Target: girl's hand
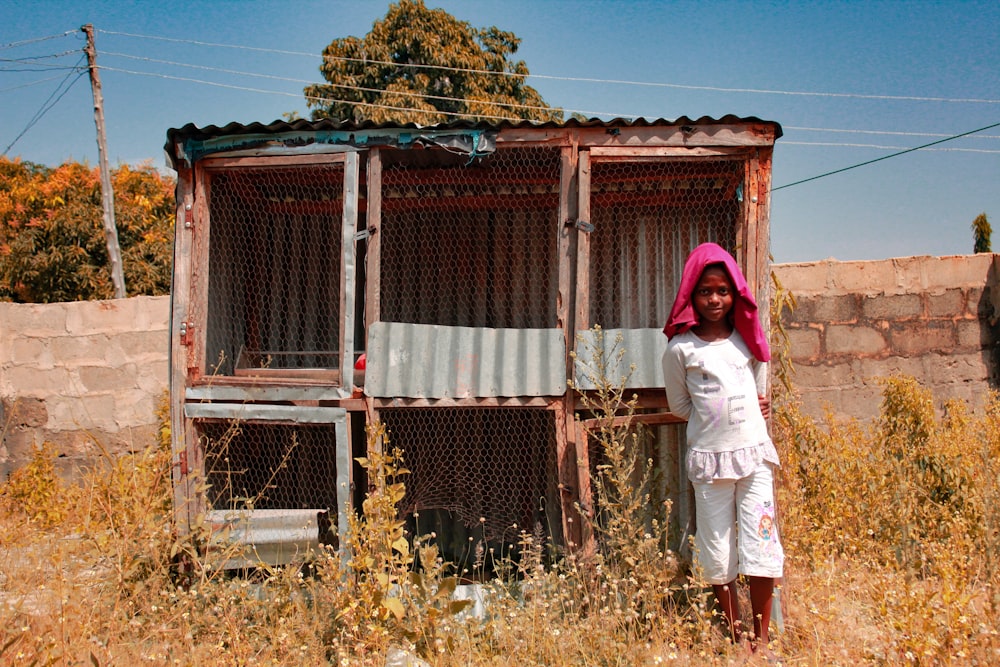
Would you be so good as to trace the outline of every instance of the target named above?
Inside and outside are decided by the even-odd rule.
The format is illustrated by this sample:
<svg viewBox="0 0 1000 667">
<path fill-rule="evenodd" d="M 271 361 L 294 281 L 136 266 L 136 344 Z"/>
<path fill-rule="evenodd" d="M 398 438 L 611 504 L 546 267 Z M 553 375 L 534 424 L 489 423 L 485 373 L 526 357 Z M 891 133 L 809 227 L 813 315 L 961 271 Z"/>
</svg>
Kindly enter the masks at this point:
<svg viewBox="0 0 1000 667">
<path fill-rule="evenodd" d="M 758 396 L 759 405 L 761 413 L 765 420 L 769 419 L 771 411 L 771 406 L 769 398 L 765 396 Z"/>
</svg>

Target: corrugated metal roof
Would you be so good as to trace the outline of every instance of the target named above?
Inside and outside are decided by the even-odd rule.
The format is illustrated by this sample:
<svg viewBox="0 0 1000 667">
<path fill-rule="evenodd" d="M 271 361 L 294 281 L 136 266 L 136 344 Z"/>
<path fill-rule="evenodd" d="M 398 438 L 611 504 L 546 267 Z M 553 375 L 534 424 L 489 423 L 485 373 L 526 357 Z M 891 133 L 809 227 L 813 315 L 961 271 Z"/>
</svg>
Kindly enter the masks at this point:
<svg viewBox="0 0 1000 667">
<path fill-rule="evenodd" d="M 683 116 L 673 120 L 661 119 L 650 120 L 645 118 L 604 120 L 596 118 L 581 120 L 574 118 L 563 121 L 538 122 L 526 120 L 513 120 L 494 122 L 459 120 L 433 125 L 421 125 L 414 123 L 378 123 L 370 121 L 337 121 L 329 119 L 315 120 L 298 119 L 290 122 L 279 120 L 266 124 L 258 122 L 247 124 L 233 122 L 221 127 L 214 125 L 199 127 L 190 123 L 180 128 L 172 128 L 167 131 L 167 141 L 165 149 L 172 165 L 185 158 L 177 152 L 178 144 L 191 141 L 200 142 L 239 137 L 278 135 L 292 133 L 340 133 L 381 131 L 396 132 L 409 130 L 415 133 L 426 132 L 481 132 L 498 131 L 509 128 L 579 128 L 670 127 L 747 124 L 763 124 L 773 126 L 776 139 L 782 136 L 782 128 L 777 122 L 764 120 L 756 117 L 739 117 L 732 114 L 717 118 L 706 116 L 695 119 Z"/>
</svg>

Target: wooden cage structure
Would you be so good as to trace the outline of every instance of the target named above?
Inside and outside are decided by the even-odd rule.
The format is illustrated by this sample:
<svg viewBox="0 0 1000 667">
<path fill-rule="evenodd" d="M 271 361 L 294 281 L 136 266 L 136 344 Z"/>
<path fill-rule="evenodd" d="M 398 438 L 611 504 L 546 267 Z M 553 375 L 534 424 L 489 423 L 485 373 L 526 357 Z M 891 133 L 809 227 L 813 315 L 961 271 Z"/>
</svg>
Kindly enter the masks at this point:
<svg viewBox="0 0 1000 667">
<path fill-rule="evenodd" d="M 771 157 L 782 128 L 774 122 L 728 116 L 720 119 L 475 123 L 460 122 L 429 127 L 304 121 L 169 130 L 166 149 L 178 179 L 171 327 L 171 403 L 176 517 L 182 529 L 204 520 L 250 550 L 243 561 L 291 562 L 316 544 L 343 541 L 346 512 L 358 508 L 366 487 L 355 459 L 366 452 L 366 425 L 381 420 L 412 471 L 401 512 L 431 523 L 452 523 L 456 541 L 474 532 L 488 540 L 510 539 L 515 528 L 541 527 L 556 542 L 574 549 L 591 539 L 577 510 L 591 511 L 592 453 L 579 394 L 595 387 L 583 363 L 597 336 L 621 336 L 623 357 L 604 369 L 640 397 L 636 420 L 647 423 L 665 450 L 683 445 L 683 434 L 666 408 L 660 359 L 667 343 L 661 332 L 688 252 L 700 242 L 715 241 L 734 253 L 760 303 L 768 303 Z M 674 454 L 660 452 L 670 493 L 684 502 Z"/>
</svg>

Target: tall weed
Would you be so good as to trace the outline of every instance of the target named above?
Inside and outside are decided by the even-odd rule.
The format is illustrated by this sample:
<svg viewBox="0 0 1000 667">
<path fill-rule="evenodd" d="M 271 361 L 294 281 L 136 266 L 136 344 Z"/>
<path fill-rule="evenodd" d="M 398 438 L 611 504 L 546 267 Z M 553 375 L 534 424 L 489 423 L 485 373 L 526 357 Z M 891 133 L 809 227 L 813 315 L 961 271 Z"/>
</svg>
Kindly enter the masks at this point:
<svg viewBox="0 0 1000 667">
<path fill-rule="evenodd" d="M 995 508 L 1000 500 L 1000 459 L 997 451 L 1000 408 L 996 394 L 991 394 L 983 414 L 971 415 L 962 402 L 947 402 L 939 419 L 929 391 L 911 377 L 896 376 L 882 379 L 883 395 L 879 418 L 866 427 L 854 421 L 838 422 L 829 417 L 821 426 L 802 415 L 794 401 L 788 400 L 776 411 L 775 430 L 783 449 L 782 501 L 785 539 L 793 568 L 800 568 L 799 596 L 811 597 L 816 583 L 808 579 L 818 575 L 853 582 L 850 586 L 827 588 L 830 596 L 842 596 L 865 618 L 878 639 L 870 641 L 864 657 L 894 664 L 945 664 L 975 659 L 985 665 L 997 659 L 996 555 L 1000 544 Z"/>
</svg>

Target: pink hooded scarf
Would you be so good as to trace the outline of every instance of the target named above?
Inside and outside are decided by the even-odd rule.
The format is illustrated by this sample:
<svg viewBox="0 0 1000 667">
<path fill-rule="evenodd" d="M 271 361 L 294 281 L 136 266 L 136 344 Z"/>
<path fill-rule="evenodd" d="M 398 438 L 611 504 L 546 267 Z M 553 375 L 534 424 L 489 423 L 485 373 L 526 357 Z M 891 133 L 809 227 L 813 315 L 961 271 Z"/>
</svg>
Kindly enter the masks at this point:
<svg viewBox="0 0 1000 667">
<path fill-rule="evenodd" d="M 706 267 L 713 264 L 722 264 L 729 276 L 735 291 L 733 308 L 730 314 L 734 328 L 740 333 L 754 357 L 763 363 L 770 360 L 769 344 L 757 313 L 758 308 L 741 271 L 733 257 L 722 247 L 714 243 L 705 243 L 696 247 L 689 256 L 685 264 L 677 296 L 672 307 L 664 332 L 668 339 L 687 331 L 697 324 L 699 320 L 691 299 L 694 290 Z"/>
</svg>

